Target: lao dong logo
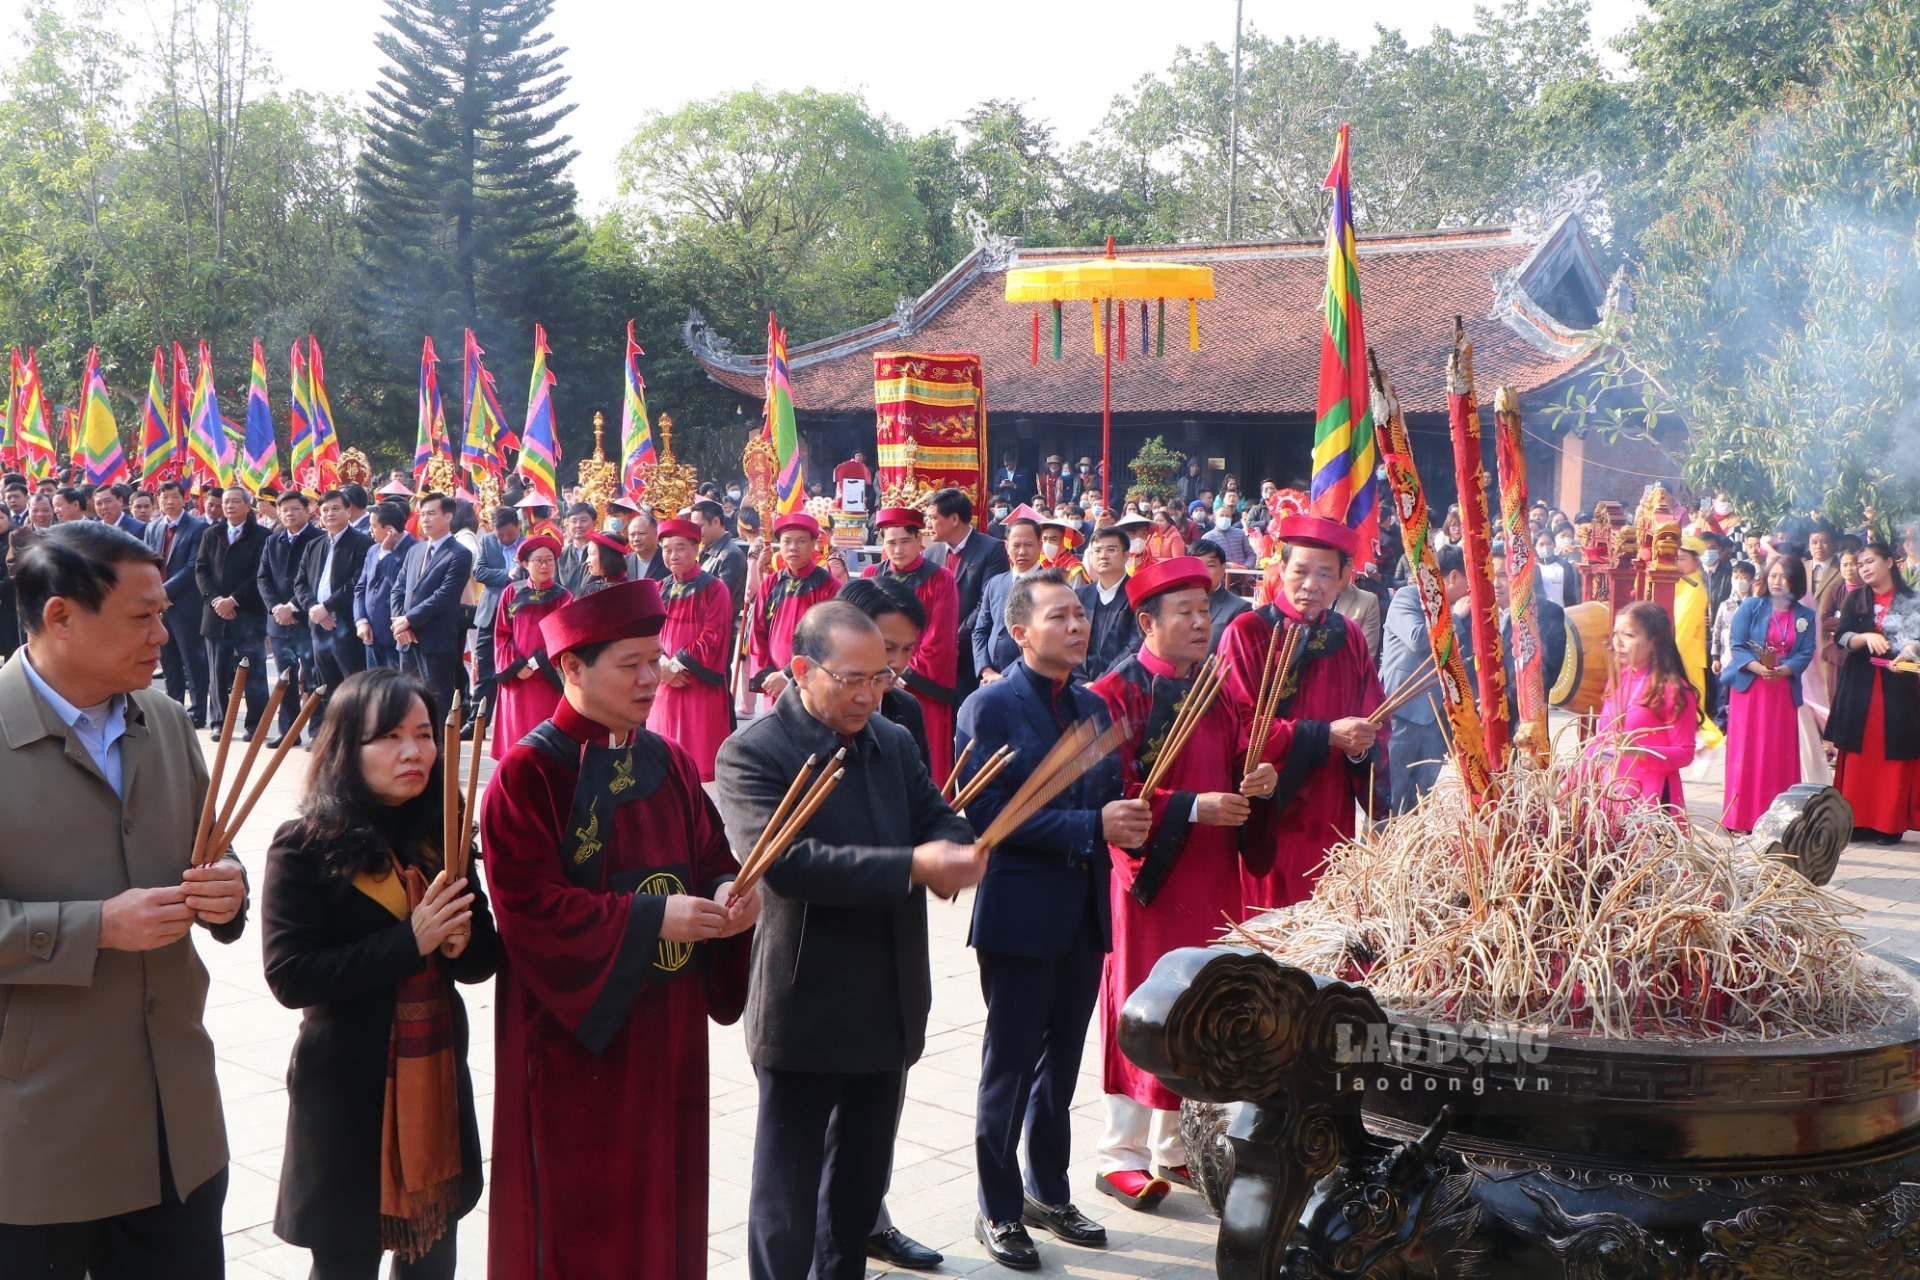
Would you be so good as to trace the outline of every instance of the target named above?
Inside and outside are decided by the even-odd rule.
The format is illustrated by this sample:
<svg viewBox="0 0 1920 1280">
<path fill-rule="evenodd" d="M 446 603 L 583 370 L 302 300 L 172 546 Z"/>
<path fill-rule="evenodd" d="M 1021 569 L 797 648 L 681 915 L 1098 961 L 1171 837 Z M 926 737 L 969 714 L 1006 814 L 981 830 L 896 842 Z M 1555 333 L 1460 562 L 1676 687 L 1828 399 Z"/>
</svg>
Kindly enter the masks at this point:
<svg viewBox="0 0 1920 1280">
<path fill-rule="evenodd" d="M 1536 1064 L 1547 1058 L 1547 1029 L 1515 1023 L 1485 1023 L 1474 1021 L 1458 1025 L 1430 1023 L 1338 1023 L 1335 1028 L 1334 1060 L 1342 1066 L 1385 1065 L 1444 1065 L 1456 1061 L 1472 1067 L 1487 1064 Z"/>
</svg>

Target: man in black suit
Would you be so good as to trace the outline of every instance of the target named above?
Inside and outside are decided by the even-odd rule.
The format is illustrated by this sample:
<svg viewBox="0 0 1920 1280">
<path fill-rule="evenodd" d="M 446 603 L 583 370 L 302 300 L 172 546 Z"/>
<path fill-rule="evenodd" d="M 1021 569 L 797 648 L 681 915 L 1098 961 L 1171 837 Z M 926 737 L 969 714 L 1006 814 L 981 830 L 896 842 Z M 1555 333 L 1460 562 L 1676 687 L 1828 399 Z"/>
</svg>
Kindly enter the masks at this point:
<svg viewBox="0 0 1920 1280">
<path fill-rule="evenodd" d="M 168 696 L 188 707 L 195 727 L 206 726 L 208 673 L 206 647 L 198 631 L 202 602 L 196 574 L 201 537 L 207 523 L 188 509 L 184 488 L 177 480 L 161 484 L 158 494 L 161 517 L 149 523 L 144 534 L 148 546 L 161 556 L 171 615 L 167 624 L 168 637 L 161 650 L 161 666 Z"/>
<path fill-rule="evenodd" d="M 991 488 L 994 496 L 1005 501 L 1009 507 L 1031 500 L 1035 496 L 1034 479 L 1032 472 L 1018 465 L 1016 451 L 1008 450 L 1003 453 L 1002 464 L 994 473 Z"/>
<path fill-rule="evenodd" d="M 356 584 L 374 540 L 354 526 L 349 500 L 341 490 L 331 490 L 322 495 L 319 505 L 319 536 L 306 548 L 297 573 L 294 604 L 306 627 L 314 662 L 316 684 L 330 690 L 366 666 L 366 649 L 357 636 L 353 609 Z"/>
<path fill-rule="evenodd" d="M 951 487 L 937 491 L 927 503 L 927 526 L 935 539 L 947 546 L 947 567 L 955 574 L 959 607 L 959 634 L 970 639 L 986 582 L 1008 569 L 1008 552 L 1004 543 L 973 529 L 974 510 L 972 502 L 959 490 Z M 979 683 L 971 643 L 961 644 L 956 676 L 956 694 L 962 701 Z"/>
<path fill-rule="evenodd" d="M 340 486 L 339 491 L 344 497 L 349 515 L 349 523 L 352 528 L 371 537 L 369 513 L 374 500 L 363 485 L 351 482 Z"/>
<path fill-rule="evenodd" d="M 420 500 L 418 514 L 421 538 L 407 553 L 390 596 L 393 634 L 400 651 L 400 669 L 421 679 L 434 693 L 439 706 L 449 706 L 454 692 L 465 686 L 461 662 L 465 626 L 462 597 L 472 572 L 473 555 L 451 535 L 451 522 L 458 505 L 453 498 L 430 493 Z"/>
<path fill-rule="evenodd" d="M 243 657 L 249 662 L 244 686 L 246 706 L 242 740 L 250 741 L 259 724 L 268 693 L 265 653 L 266 608 L 258 588 L 258 570 L 269 536 L 255 515 L 251 493 L 240 486 L 226 488 L 220 500 L 224 523 L 207 528 L 201 535 L 196 577 L 203 602 L 200 633 L 204 637 L 211 680 L 209 714 L 217 720 L 224 716 L 224 700 L 230 693 L 236 667 Z M 219 741 L 220 727 L 215 727 L 215 740 Z"/>
<path fill-rule="evenodd" d="M 703 571 L 721 580 L 728 590 L 733 622 L 729 635 L 728 671 L 731 676 L 735 655 L 740 652 L 740 621 L 746 602 L 747 559 L 726 527 L 725 514 L 719 503 L 710 499 L 701 499 L 693 504 L 691 511 L 693 521 L 700 529 L 699 563 Z"/>
<path fill-rule="evenodd" d="M 1006 669 L 1018 660 L 1019 652 L 1006 627 L 1005 604 L 1014 582 L 1038 566 L 1042 550 L 1038 522 L 1028 515 L 1009 518 L 1004 549 L 1009 559 L 1009 569 L 990 578 L 983 588 L 970 637 L 970 642 L 976 675 L 981 685 L 1000 679 Z"/>
<path fill-rule="evenodd" d="M 281 530 L 271 533 L 260 558 L 257 585 L 267 613 L 267 636 L 272 642 L 279 669 L 294 671 L 294 682 L 281 701 L 278 726 L 267 745 L 276 746 L 297 715 L 301 699 L 317 685 L 308 621 L 297 605 L 297 580 L 304 556 L 315 542 L 324 540 L 320 530 L 311 523 L 308 497 L 296 489 L 281 494 L 276 504 Z"/>
<path fill-rule="evenodd" d="M 598 515 L 597 511 L 591 504 L 575 503 L 568 510 L 565 522 L 565 542 L 557 563 L 556 576 L 561 586 L 574 596 L 580 595 L 590 579 L 587 567 L 588 559 L 593 553 L 593 546 L 588 539 L 594 531 Z"/>
<path fill-rule="evenodd" d="M 624 530 L 630 549 L 628 557 L 628 577 L 635 580 L 646 578 L 663 581 L 670 576 L 659 543 L 657 521 L 653 513 L 636 509 L 617 502 L 609 502 L 609 511 L 617 511 L 623 509 L 628 513 Z"/>
<path fill-rule="evenodd" d="M 791 682 L 769 713 L 738 731 L 719 748 L 717 798 L 734 848 L 752 848 L 808 756 L 827 761 L 844 746 L 843 776 L 831 802 L 819 808 L 761 882 L 763 906 L 753 949 L 753 972 L 743 1025 L 760 1092 L 747 1232 L 751 1275 L 779 1280 L 858 1280 L 888 1176 L 905 1071 L 923 1052 L 931 988 L 925 891 L 951 898 L 983 873 L 968 825 L 943 802 L 907 731 L 874 714 L 893 679 L 879 627 L 855 606 L 829 599 L 808 609 L 795 630 Z"/>
<path fill-rule="evenodd" d="M 1516 729 L 1520 726 L 1515 678 L 1508 564 L 1505 554 L 1497 547 L 1488 558 L 1498 611 L 1503 665 L 1505 669 L 1509 722 Z M 1551 690 L 1565 656 L 1565 610 L 1540 594 L 1536 575 L 1535 604 L 1542 658 L 1541 667 L 1544 684 Z M 1470 687 L 1477 689 L 1477 671 L 1468 606 L 1457 601 L 1453 608 L 1454 628 L 1459 649 L 1466 667 Z"/>
<path fill-rule="evenodd" d="M 1036 1269 L 1041 1261 L 1025 1226 L 1037 1225 L 1074 1244 L 1104 1246 L 1107 1234 L 1072 1205 L 1068 1180 L 1072 1096 L 1112 934 L 1108 845 L 1134 849 L 1145 843 L 1152 814 L 1146 801 L 1123 799 L 1118 760 L 1109 756 L 993 850 L 974 905 L 970 943 L 976 951 L 987 1015 L 976 1115 L 976 1158 L 979 1180 L 976 1236 L 995 1260 L 1014 1269 Z M 988 826 L 1068 727 L 1091 717 L 1104 727 L 1108 716 L 1102 698 L 1071 681 L 1089 651 L 1087 614 L 1060 569 L 1046 567 L 1014 582 L 1006 603 L 1008 626 L 1022 656 L 1000 679 L 980 689 L 961 707 L 955 748 L 974 747 L 970 759 L 983 763 L 1002 747 L 1012 746 L 1022 767 L 1005 769 L 967 808 L 970 822 Z M 1029 1165 L 1023 1185 L 1018 1155 L 1024 1127 Z"/>
<path fill-rule="evenodd" d="M 1084 563 L 1090 580 L 1075 591 L 1087 616 L 1089 634 L 1085 660 L 1075 676 L 1090 684 L 1139 647 L 1141 637 L 1136 614 L 1126 598 L 1126 562 L 1130 540 L 1127 531 L 1111 525 L 1098 528 L 1087 547 Z"/>
<path fill-rule="evenodd" d="M 102 487 L 94 492 L 93 501 L 96 516 L 102 522 L 119 528 L 137 538 L 144 538 L 145 523 L 132 515 L 126 508 L 132 493 L 131 487 L 123 483 Z"/>
</svg>

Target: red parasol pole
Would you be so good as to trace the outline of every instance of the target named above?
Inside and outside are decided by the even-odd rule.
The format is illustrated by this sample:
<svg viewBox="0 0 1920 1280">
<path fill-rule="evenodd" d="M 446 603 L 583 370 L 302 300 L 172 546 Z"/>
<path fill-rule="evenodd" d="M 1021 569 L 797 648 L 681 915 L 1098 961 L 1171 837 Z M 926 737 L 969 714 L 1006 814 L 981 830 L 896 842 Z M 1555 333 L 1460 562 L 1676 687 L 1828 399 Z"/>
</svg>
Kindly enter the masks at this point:
<svg viewBox="0 0 1920 1280">
<path fill-rule="evenodd" d="M 1111 391 L 1113 352 L 1113 334 L 1108 328 L 1103 335 L 1105 339 L 1103 344 L 1104 358 L 1102 428 L 1102 469 L 1100 479 L 1100 496 L 1103 507 L 1110 507 L 1110 497 L 1105 487 L 1112 482 L 1113 472 L 1111 460 Z M 1108 259 L 1116 258 L 1114 238 L 1110 235 L 1107 239 L 1106 254 Z M 1102 323 L 1105 327 L 1111 318 L 1104 311 L 1112 305 L 1109 299 L 1103 308 Z"/>
</svg>

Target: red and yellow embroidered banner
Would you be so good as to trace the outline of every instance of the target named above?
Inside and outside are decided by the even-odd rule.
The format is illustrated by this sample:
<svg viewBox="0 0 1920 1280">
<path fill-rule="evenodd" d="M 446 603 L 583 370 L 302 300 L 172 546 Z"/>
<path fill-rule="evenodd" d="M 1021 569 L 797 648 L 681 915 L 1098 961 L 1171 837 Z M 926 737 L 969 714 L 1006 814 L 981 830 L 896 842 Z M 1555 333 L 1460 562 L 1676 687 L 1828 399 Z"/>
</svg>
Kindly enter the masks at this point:
<svg viewBox="0 0 1920 1280">
<path fill-rule="evenodd" d="M 882 505 L 917 505 L 945 486 L 958 489 L 977 505 L 981 502 L 986 428 L 983 373 L 980 356 L 968 353 L 881 352 L 874 356 L 879 498 Z"/>
</svg>

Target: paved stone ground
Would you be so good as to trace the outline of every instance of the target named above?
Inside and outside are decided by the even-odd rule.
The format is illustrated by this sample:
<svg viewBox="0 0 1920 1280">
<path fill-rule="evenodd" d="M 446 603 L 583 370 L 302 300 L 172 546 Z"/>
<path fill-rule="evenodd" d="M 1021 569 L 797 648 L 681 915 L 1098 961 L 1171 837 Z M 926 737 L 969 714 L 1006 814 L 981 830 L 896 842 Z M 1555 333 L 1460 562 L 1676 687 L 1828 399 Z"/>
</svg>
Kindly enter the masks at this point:
<svg viewBox="0 0 1920 1280">
<path fill-rule="evenodd" d="M 990 1263 L 970 1233 L 976 1205 L 971 1136 L 984 1012 L 974 960 L 965 947 L 970 895 L 955 904 L 931 903 L 933 1002 L 926 1055 L 910 1074 L 889 1205 L 904 1231 L 947 1254 L 944 1274 L 1008 1274 Z M 230 1276 L 238 1280 L 307 1275 L 308 1255 L 277 1240 L 271 1229 L 286 1117 L 284 1075 L 299 1016 L 277 1004 L 264 986 L 257 928 L 230 948 L 196 940 L 213 974 L 207 1022 L 218 1051 L 220 1077 L 234 1161 L 225 1215 Z M 1215 1224 L 1194 1194 L 1180 1189 L 1154 1215 L 1137 1214 L 1092 1191 L 1092 1150 L 1100 1128 L 1099 1049 L 1091 1037 L 1083 1057 L 1074 1131 L 1073 1185 L 1080 1206 L 1109 1230 L 1110 1248 L 1096 1253 L 1040 1238 L 1046 1274 L 1119 1280 L 1146 1277 L 1193 1280 L 1212 1275 Z M 745 1221 L 757 1094 L 738 1026 L 710 1029 L 713 1062 L 710 1273 L 717 1278 L 745 1277 Z M 1920 955 L 1920 842 L 1893 847 L 1854 847 L 1843 857 L 1834 883 L 1859 905 L 1867 939 L 1908 955 Z M 494 1071 L 491 985 L 463 989 L 473 1028 L 471 1060 L 483 1142 L 489 1138 Z M 302 772 L 297 754 L 261 803 L 239 844 L 257 888 L 266 844 L 279 822 L 293 813 Z M 485 1202 L 461 1224 L 461 1278 L 485 1276 Z M 1721 791 L 1717 775 L 1688 785 L 1690 806 L 1703 823 L 1717 819 Z"/>
</svg>

